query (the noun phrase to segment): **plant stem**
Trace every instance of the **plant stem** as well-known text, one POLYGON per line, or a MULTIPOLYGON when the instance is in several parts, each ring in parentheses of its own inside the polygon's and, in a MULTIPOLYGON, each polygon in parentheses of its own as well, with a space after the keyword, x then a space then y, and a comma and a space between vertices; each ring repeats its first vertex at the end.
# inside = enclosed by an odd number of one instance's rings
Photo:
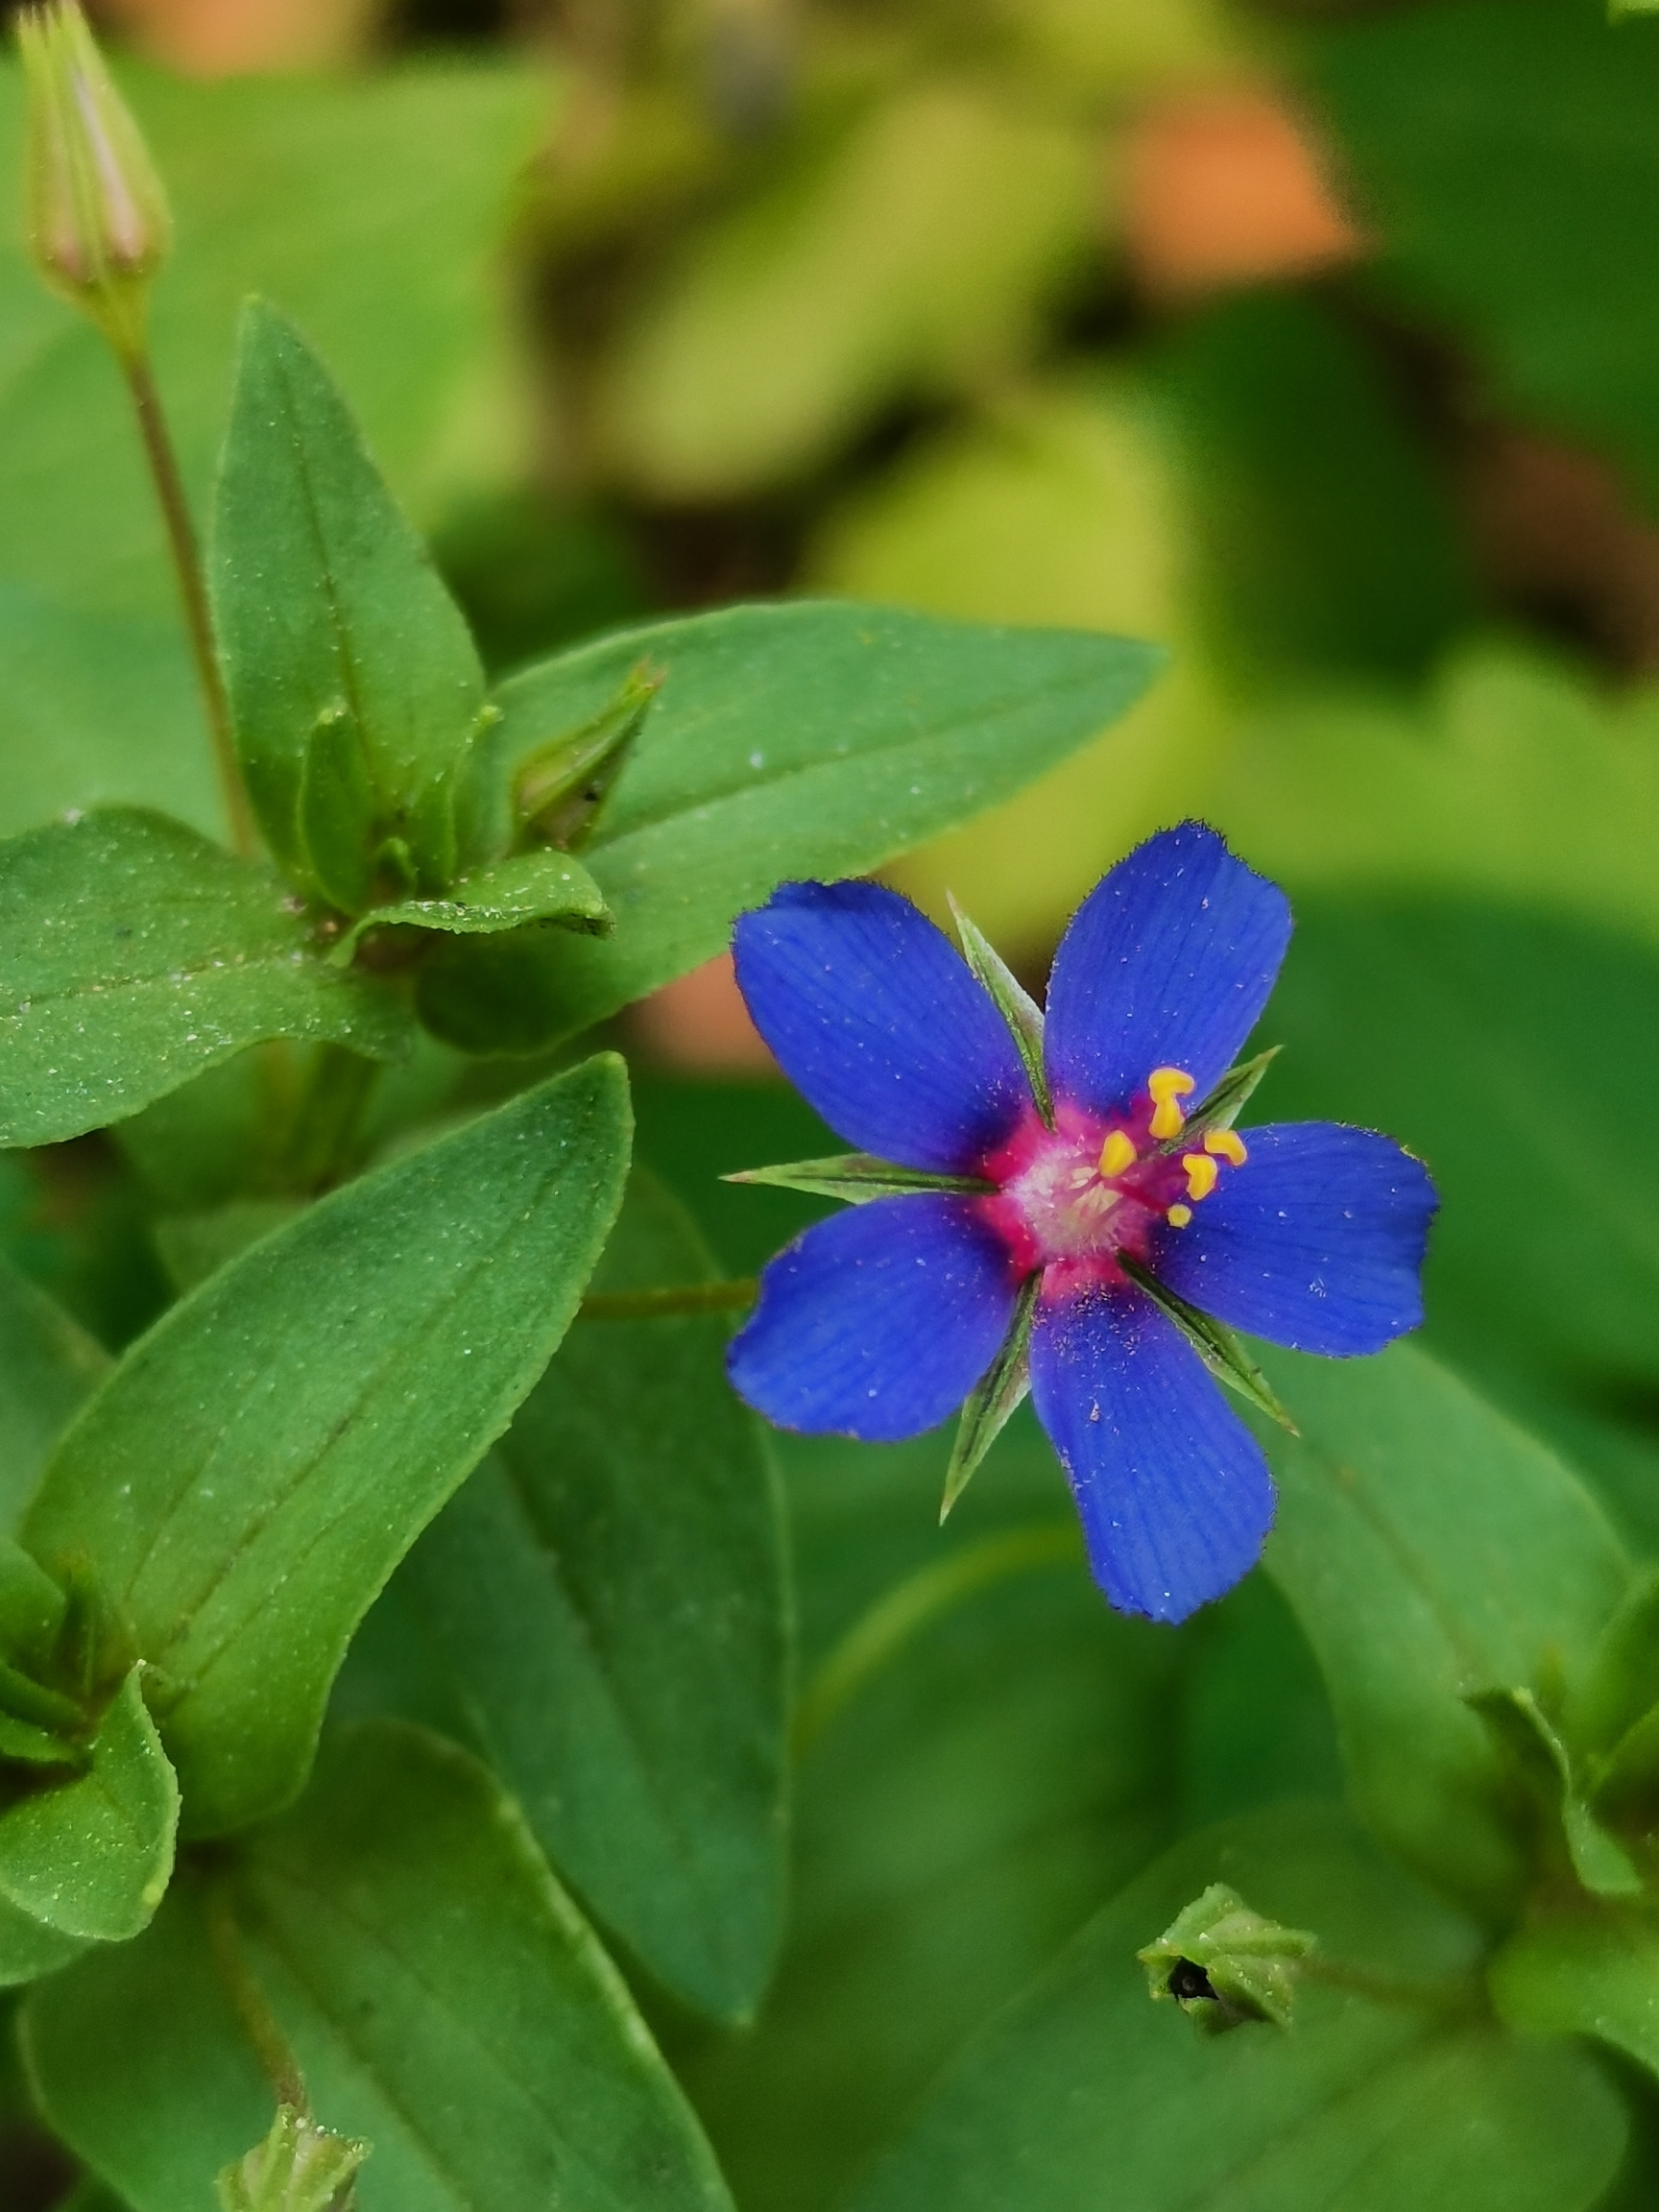
POLYGON ((227 1880, 222 1877, 213 1883, 207 1898, 208 1934, 215 1964, 233 2004, 240 2022, 280 2104, 289 2105, 304 2117, 310 2117, 309 2098, 299 2062, 246 1960, 227 1880))
POLYGON ((166 527, 194 661, 202 689, 223 796, 235 848, 246 858, 257 852, 257 833, 236 758, 229 704, 214 645, 207 600, 194 528, 177 461, 147 351, 141 346, 117 353, 134 404, 144 447, 166 527))
POLYGON ((758 1290, 756 1278, 740 1278, 695 1285, 613 1293, 589 1293, 581 1302, 577 1318, 586 1320, 621 1321, 709 1313, 745 1308, 753 1303, 758 1290))
POLYGON ((349 1166, 362 1116, 380 1072, 380 1065, 336 1044, 327 1042, 316 1046, 287 1137, 286 1175, 294 1187, 308 1193, 318 1193, 341 1180, 349 1166))

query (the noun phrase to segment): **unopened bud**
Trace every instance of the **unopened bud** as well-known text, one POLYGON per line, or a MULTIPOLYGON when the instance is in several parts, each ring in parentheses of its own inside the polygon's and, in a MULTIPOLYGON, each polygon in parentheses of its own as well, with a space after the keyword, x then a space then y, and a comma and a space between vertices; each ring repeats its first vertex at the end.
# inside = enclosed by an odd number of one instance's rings
POLYGON ((1250 1910, 1231 1887, 1214 1884, 1183 1911, 1161 1937, 1139 1953, 1154 1999, 1171 1999, 1209 2031, 1222 2031, 1253 2020, 1289 2026, 1296 1965, 1315 1945, 1313 1935, 1270 1921, 1250 1910))
POLYGON ((539 842, 573 852, 592 834, 600 812, 622 770, 664 678, 643 662, 630 674, 616 694, 589 722, 541 746, 520 764, 515 779, 513 800, 518 843, 539 842))
POLYGON ((216 2183, 223 2212, 354 2212, 356 2173, 369 2152, 369 2145, 324 2129, 291 2104, 282 2104, 268 2136, 244 2157, 222 2171, 216 2183))
POLYGON ((23 12, 16 23, 27 84, 26 199, 32 257, 48 284, 90 314, 118 351, 129 357, 142 349, 145 289, 171 244, 171 225, 165 195, 136 123, 113 84, 76 0, 54 0, 44 10, 23 12))

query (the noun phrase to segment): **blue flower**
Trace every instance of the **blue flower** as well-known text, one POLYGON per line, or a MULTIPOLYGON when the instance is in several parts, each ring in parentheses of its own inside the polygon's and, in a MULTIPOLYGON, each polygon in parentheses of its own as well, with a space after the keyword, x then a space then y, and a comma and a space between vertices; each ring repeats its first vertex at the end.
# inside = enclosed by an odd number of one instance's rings
POLYGON ((1214 1386, 1233 1326, 1304 1351, 1338 1357, 1374 1353, 1421 1321, 1420 1269, 1436 1195, 1425 1167, 1386 1137, 1322 1121, 1235 1130, 1231 1121, 1259 1070, 1232 1066, 1272 990, 1291 931, 1285 895, 1232 855, 1217 833, 1194 822, 1152 837, 1105 876, 1070 922, 1054 961, 1045 1017, 975 937, 964 934, 974 965, 897 893, 863 882, 786 884, 734 930, 736 975, 752 1015, 788 1076, 859 1156, 757 1175, 872 1198, 809 1229, 764 1269, 757 1310, 729 1349, 736 1390, 779 1427, 879 1441, 913 1437, 995 1388, 1004 1419, 1026 1386, 1072 1486, 1095 1578, 1118 1609, 1174 1623, 1229 1589, 1257 1560, 1273 1517, 1274 1490, 1262 1449, 1214 1386))

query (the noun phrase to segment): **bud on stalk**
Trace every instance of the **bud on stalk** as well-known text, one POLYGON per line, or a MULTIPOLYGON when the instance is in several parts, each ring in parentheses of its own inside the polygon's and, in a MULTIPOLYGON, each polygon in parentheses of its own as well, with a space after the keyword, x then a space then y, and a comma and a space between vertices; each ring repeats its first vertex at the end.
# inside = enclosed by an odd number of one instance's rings
POLYGON ((115 88, 76 0, 54 0, 47 8, 19 14, 17 34, 27 83, 26 184, 28 227, 33 258, 49 286, 87 312, 124 361, 135 358, 143 349, 147 284, 169 251, 171 225, 165 195, 134 119, 115 88))

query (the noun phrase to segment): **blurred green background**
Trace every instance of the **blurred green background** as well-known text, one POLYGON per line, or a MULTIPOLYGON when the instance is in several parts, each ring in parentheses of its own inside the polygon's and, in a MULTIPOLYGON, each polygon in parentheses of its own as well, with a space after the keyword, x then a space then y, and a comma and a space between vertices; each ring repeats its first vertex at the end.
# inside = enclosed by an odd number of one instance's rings
MULTIPOLYGON (((1659 19, 1609 26, 1601 0, 1420 0, 1416 6, 1122 0, 108 0, 100 17, 176 197, 180 248, 156 296, 156 351, 192 488, 204 497, 223 415, 237 297, 267 290, 329 358, 498 669, 641 614, 786 592, 853 593, 991 620, 1114 629, 1167 641, 1171 672, 1131 717, 1017 803, 903 862, 893 878, 937 912, 949 887, 1036 985, 1065 917, 1105 866, 1157 824, 1200 812, 1293 894, 1299 935, 1262 1039, 1287 1046, 1258 1106, 1383 1125, 1429 1158, 1445 1196, 1430 1273, 1431 1344, 1583 1464, 1638 1548, 1659 1551, 1659 1165, 1642 1102, 1659 1091, 1659 19)), ((749 2212, 832 2205, 946 2054, 1163 1841, 1191 1822, 1279 1795, 1339 1791, 1329 1716, 1299 1633, 1260 1578, 1177 1637, 1113 1619, 1044 1537, 1028 1572, 967 1579, 870 1693, 826 1719, 804 1755, 795 1933, 777 1999, 753 2040, 661 2022, 749 2212)), ((216 801, 155 522, 115 376, 94 338, 28 274, 14 195, 0 196, 0 831, 102 798, 145 798, 212 826, 216 801)), ((1025 1428, 987 1463, 943 1545, 930 1525, 943 1446, 791 1448, 806 1679, 882 1593, 1020 1531, 1065 1527, 1058 1474, 1025 1428)), ((725 972, 678 985, 636 1019, 642 1148, 698 1213, 730 1266, 755 1266, 804 1215, 781 1194, 720 1190, 715 1171, 823 1147, 809 1117, 763 1073, 725 972)), ((41 1178, 0 1161, 0 1225, 10 1248, 117 1341, 160 1296, 136 1202, 103 1150, 66 1146, 41 1178), (125 1309, 88 1309, 92 1262, 127 1252, 125 1309)), ((14 159, 18 87, 0 69, 0 152, 14 159)))

